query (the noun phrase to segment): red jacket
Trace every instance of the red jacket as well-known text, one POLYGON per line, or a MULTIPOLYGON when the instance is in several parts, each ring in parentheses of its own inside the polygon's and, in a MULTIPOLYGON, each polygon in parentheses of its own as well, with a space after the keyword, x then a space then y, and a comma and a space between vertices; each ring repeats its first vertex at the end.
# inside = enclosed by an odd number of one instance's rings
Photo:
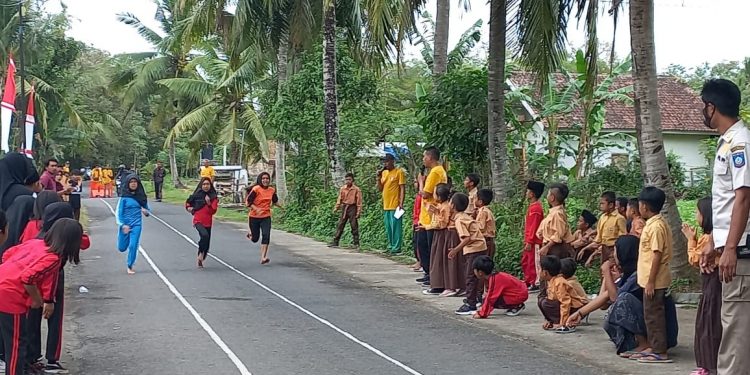
MULTIPOLYGON (((36 239, 41 231, 42 227, 42 220, 30 220, 27 225, 22 234, 19 240, 20 243, 23 243, 27 241, 32 239, 36 239)), ((90 246, 90 239, 88 235, 83 234, 81 240, 81 250, 87 250, 90 246)))
POLYGON ((33 219, 28 221, 27 225, 19 239, 19 244, 31 239, 35 239, 41 231, 42 227, 42 220, 33 219))
POLYGON ((11 314, 17 314, 26 313, 32 305, 32 300, 25 288, 26 285, 34 285, 38 287, 45 302, 53 302, 56 289, 59 272, 61 268, 61 263, 58 255, 48 252, 49 247, 42 240, 34 239, 9 249, 3 255, 3 262, 0 266, 0 312, 11 314))
POLYGON ((422 198, 420 194, 417 194, 415 200, 413 208, 413 213, 412 217, 413 225, 416 227, 419 223, 419 219, 421 211, 422 203, 422 198))
POLYGON ((542 245, 542 240, 535 235, 544 217, 544 212, 541 203, 537 200, 528 207, 525 221, 524 244, 542 245))
MULTIPOLYGON (((212 227, 213 216, 217 212, 218 208, 218 197, 211 200, 211 205, 205 205, 198 210, 193 212, 193 225, 197 224, 201 224, 206 228, 212 227)), ((187 208, 192 207, 191 203, 186 203, 185 206, 187 208)))
POLYGON ((504 304, 511 306, 525 303, 528 298, 528 289, 524 282, 511 275, 502 272, 498 272, 489 276, 488 281, 488 287, 486 299, 482 304, 478 313, 481 318, 487 318, 493 310, 497 301, 502 298, 504 304))

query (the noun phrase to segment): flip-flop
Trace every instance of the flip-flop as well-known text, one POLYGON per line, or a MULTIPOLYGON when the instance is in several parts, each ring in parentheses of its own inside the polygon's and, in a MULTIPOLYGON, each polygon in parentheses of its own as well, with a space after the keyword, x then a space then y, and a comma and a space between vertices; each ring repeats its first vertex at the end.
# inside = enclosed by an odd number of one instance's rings
POLYGON ((266 258, 266 259, 261 261, 261 264, 264 265, 270 262, 270 258, 266 258))
POLYGON ((628 359, 633 360, 637 360, 651 354, 650 352, 636 352, 628 357, 628 359))
POLYGON ((623 358, 628 359, 632 356, 641 352, 636 351, 626 351, 619 354, 619 357, 623 358))
POLYGON ((673 363, 673 359, 665 358, 658 354, 654 353, 649 353, 638 359, 638 363, 673 363))

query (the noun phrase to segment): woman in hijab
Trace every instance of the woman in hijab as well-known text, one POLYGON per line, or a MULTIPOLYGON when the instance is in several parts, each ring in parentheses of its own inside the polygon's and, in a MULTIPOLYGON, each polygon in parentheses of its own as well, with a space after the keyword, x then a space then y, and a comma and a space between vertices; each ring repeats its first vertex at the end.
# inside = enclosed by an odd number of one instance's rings
POLYGON ((0 161, 0 208, 7 212, 9 208, 14 201, 16 197, 23 195, 31 196, 33 192, 25 186, 26 180, 30 175, 32 166, 30 160, 25 156, 19 153, 14 152, 6 154, 4 158, 0 161))
POLYGON ((272 212, 271 209, 273 205, 280 207, 275 189, 270 186, 270 173, 263 172, 258 175, 256 185, 253 186, 246 200, 246 206, 250 208, 249 215, 249 222, 250 232, 248 235, 252 242, 256 243, 261 239, 261 264, 266 264, 270 262, 268 255, 268 250, 270 241, 271 219, 272 212))
POLYGON ((37 196, 34 204, 33 215, 26 226, 19 240, 22 243, 29 239, 36 238, 42 229, 43 223, 42 219, 45 208, 51 204, 61 201, 60 197, 56 192, 48 191, 41 191, 37 196))
MULTIPOLYGON (((41 335, 42 309, 38 308, 29 310, 29 334, 26 360, 33 367, 42 368, 49 373, 61 373, 66 370, 59 363, 62 345, 62 329, 64 306, 64 269, 60 268, 54 296, 54 309, 51 316, 47 317, 48 330, 45 357, 47 361, 46 365, 39 360, 42 355, 41 350, 42 346, 41 335)), ((41 209, 43 218, 38 235, 31 239, 43 239, 55 223, 61 219, 74 219, 74 210, 68 203, 60 202, 58 197, 58 201, 47 204, 45 208, 41 209)), ((80 249, 85 250, 89 248, 91 242, 85 231, 82 235, 80 249)), ((42 198, 41 194, 37 199, 42 198)))
MULTIPOLYGON (((615 262, 607 261, 602 265, 602 291, 599 296, 571 316, 568 321, 568 325, 576 326, 581 319, 596 310, 609 307, 604 319, 604 328, 616 348, 616 353, 623 358, 628 358, 649 348, 643 310, 643 289, 638 285, 636 272, 638 259, 639 245, 639 238, 632 235, 626 235, 618 238, 615 243, 615 262)), ((669 349, 676 346, 678 329, 677 324, 676 307, 672 299, 669 295, 665 300, 665 309, 667 332, 667 341, 669 349)))
POLYGON ((187 211, 193 215, 193 224, 200 237, 197 261, 199 268, 203 268, 203 263, 206 259, 209 250, 213 217, 218 208, 218 200, 217 193, 210 178, 203 177, 194 191, 186 201, 185 206, 187 211))
POLYGON ((133 267, 139 247, 140 238, 142 229, 142 215, 150 216, 150 209, 147 200, 147 196, 140 178, 135 174, 131 174, 124 178, 117 210, 118 240, 118 251, 123 252, 128 251, 127 264, 127 272, 131 275, 135 273, 133 267))

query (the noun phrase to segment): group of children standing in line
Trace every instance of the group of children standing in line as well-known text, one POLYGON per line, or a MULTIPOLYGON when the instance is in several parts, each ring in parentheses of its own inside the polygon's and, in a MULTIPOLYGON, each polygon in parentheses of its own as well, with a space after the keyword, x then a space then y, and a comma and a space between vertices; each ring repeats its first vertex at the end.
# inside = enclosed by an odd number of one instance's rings
MULTIPOLYGON (((605 319, 605 329, 616 346, 619 356, 643 363, 671 363, 667 350, 675 345, 678 330, 674 302, 668 292, 672 280, 669 267, 673 252, 672 231, 660 213, 666 200, 665 192, 655 187, 645 187, 637 198, 617 198, 614 192, 602 193, 599 204, 600 218, 585 209, 579 214, 576 231, 571 232, 565 205, 569 192, 566 184, 554 183, 547 188, 546 200, 550 208, 546 216, 541 201, 546 187, 543 183, 530 181, 527 186, 527 197, 530 203, 526 215, 522 261, 523 280, 496 269, 494 259, 495 219, 489 207, 493 198, 492 190, 479 189, 479 177, 472 174, 465 177, 464 186, 468 194, 453 192, 436 149, 427 148, 423 159, 429 174, 421 173, 416 185, 419 190, 413 212, 415 255, 419 261, 411 268, 424 271, 424 276, 415 280, 424 287, 423 294, 445 297, 466 296, 456 313, 486 319, 495 308, 507 309, 506 316, 517 316, 523 309, 530 293, 538 293, 537 304, 544 318, 543 329, 563 334, 572 332, 589 313, 599 309, 609 310, 605 319), (589 267, 598 260, 602 269, 602 288, 592 301, 574 274, 580 265, 589 267)), ((714 373, 721 334, 720 314, 721 290, 716 265, 700 266, 703 279, 703 293, 696 323, 695 351, 698 368, 693 374, 700 375, 714 373)), ((710 252, 711 218, 710 197, 699 201, 696 217, 703 234, 684 224, 683 233, 688 238, 690 263, 698 267, 701 254, 710 252)))

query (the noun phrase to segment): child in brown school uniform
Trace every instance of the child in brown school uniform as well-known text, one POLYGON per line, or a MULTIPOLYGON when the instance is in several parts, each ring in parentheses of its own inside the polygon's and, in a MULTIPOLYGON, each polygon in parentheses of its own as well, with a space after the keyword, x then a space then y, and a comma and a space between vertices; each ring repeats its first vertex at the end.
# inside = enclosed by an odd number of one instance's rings
POLYGON ((489 258, 494 260, 494 257, 496 249, 495 243, 496 229, 496 224, 494 215, 489 206, 495 196, 491 189, 482 189, 477 192, 477 198, 475 202, 476 210, 476 220, 485 239, 489 258))
POLYGON ((615 201, 615 209, 617 213, 621 216, 626 219, 626 233, 630 233, 631 224, 631 220, 627 216, 627 211, 629 200, 627 197, 617 197, 615 201))
POLYGON ((429 289, 423 290, 423 294, 428 295, 438 295, 444 292, 446 289, 445 279, 447 263, 447 250, 446 243, 448 235, 448 226, 451 220, 451 208, 449 200, 450 192, 450 188, 448 184, 441 183, 436 186, 435 191, 435 200, 437 204, 429 204, 428 209, 431 216, 431 222, 425 229, 433 232, 433 240, 430 254, 429 289))
POLYGON ((542 279, 546 281, 547 285, 546 297, 538 299, 538 306, 545 319, 543 326, 543 330, 556 330, 557 333, 568 333, 575 332, 575 328, 565 326, 570 314, 575 312, 587 303, 586 295, 575 289, 561 273, 561 262, 559 258, 553 255, 549 255, 544 257, 541 261, 542 271, 542 279))
POLYGON ((695 229, 683 223, 682 231, 688 240, 688 260, 690 265, 700 269, 702 284, 702 292, 696 316, 694 344, 694 351, 697 369, 690 374, 701 375, 717 374, 719 348, 723 330, 721 322, 722 288, 718 270, 719 255, 713 247, 711 235, 713 228, 712 197, 701 198, 697 203, 696 220, 703 232, 699 238, 695 229))
POLYGON ((469 215, 464 212, 469 204, 469 199, 467 195, 460 193, 456 193, 451 199, 451 205, 456 213, 456 229, 460 237, 461 241, 456 247, 449 249, 448 257, 452 259, 458 256, 462 252, 465 258, 466 296, 466 302, 455 313, 459 315, 472 315, 477 311, 476 306, 479 299, 480 288, 479 281, 476 275, 473 271, 473 265, 477 257, 487 254, 487 248, 485 240, 477 222, 469 215))
POLYGON ((539 252, 541 257, 548 255, 554 255, 561 259, 574 256, 574 252, 571 245, 573 238, 568 222, 568 218, 565 209, 565 201, 569 193, 568 187, 564 184, 560 183, 550 184, 547 200, 551 208, 546 216, 542 221, 536 234, 538 238, 542 239, 543 244, 539 252))
MULTIPOLYGON (((577 268, 577 264, 573 258, 566 258, 561 260, 560 259, 561 267, 561 273, 568 283, 572 289, 577 293, 574 294, 581 296, 587 296, 586 292, 582 285, 579 281, 575 275, 577 268)), ((587 299, 584 304, 588 303, 587 299)))
MULTIPOLYGON (((464 255, 460 253, 452 258, 448 258, 448 251, 446 250, 444 254, 445 270, 445 278, 446 290, 440 295, 443 297, 450 297, 458 295, 465 288, 466 282, 466 267, 464 255)), ((451 217, 449 222, 447 234, 444 246, 444 249, 451 249, 459 245, 461 240, 456 227, 456 218, 457 212, 451 208, 451 217)), ((454 193, 450 194, 452 198, 454 193)))
POLYGON ((626 219, 618 213, 615 207, 616 197, 615 192, 607 191, 601 195, 599 208, 602 213, 598 221, 597 228, 597 239, 583 250, 595 250, 585 263, 588 268, 593 262, 597 255, 601 255, 601 263, 611 259, 614 253, 614 242, 622 235, 627 234, 626 225, 626 219))
POLYGON ((640 238, 642 231, 645 226, 646 222, 641 216, 639 210, 638 201, 637 197, 629 200, 627 213, 627 217, 630 222, 629 234, 640 238))
POLYGON ((475 202, 477 198, 478 189, 481 182, 481 177, 477 174, 471 173, 466 175, 463 183, 468 195, 469 199, 469 205, 467 208, 466 213, 476 218, 476 207, 475 202))
POLYGON ((359 248, 359 235, 358 220, 361 214, 362 208, 362 194, 360 188, 354 184, 354 176, 351 172, 345 175, 345 185, 341 187, 335 207, 334 212, 342 211, 339 220, 333 241, 328 247, 338 247, 340 239, 342 235, 347 222, 349 222, 353 239, 352 247, 359 248))
POLYGON ((578 219, 577 229, 573 234, 573 241, 571 245, 577 254, 576 260, 581 261, 585 261, 590 256, 590 252, 588 253, 581 251, 596 239, 597 233, 595 225, 597 221, 597 217, 589 211, 584 209, 578 219))
POLYGON ((666 199, 665 192, 655 187, 645 187, 639 195, 639 211, 647 223, 640 238, 637 271, 637 281, 639 286, 644 289, 643 303, 645 323, 650 349, 629 357, 643 363, 672 363, 668 356, 667 327, 665 309, 665 303, 666 293, 671 283, 671 275, 669 265, 673 250, 672 233, 666 221, 660 214, 666 199))

